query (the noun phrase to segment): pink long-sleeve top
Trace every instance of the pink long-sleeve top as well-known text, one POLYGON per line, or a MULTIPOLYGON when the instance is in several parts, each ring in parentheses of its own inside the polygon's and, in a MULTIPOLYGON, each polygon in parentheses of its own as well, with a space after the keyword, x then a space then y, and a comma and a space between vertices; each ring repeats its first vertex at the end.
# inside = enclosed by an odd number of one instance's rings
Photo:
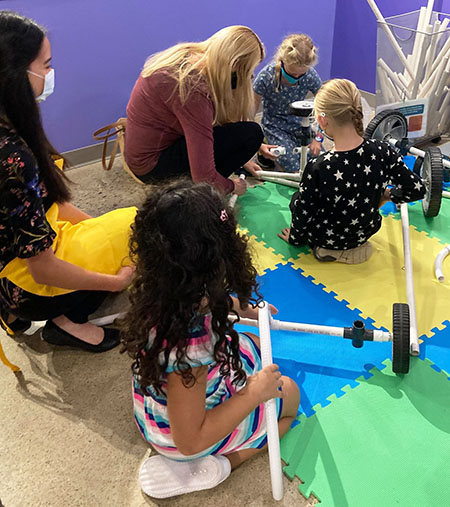
POLYGON ((214 148, 213 129, 214 107, 207 84, 204 80, 200 79, 190 91, 187 100, 182 104, 180 98, 176 80, 167 70, 162 69, 145 78, 140 75, 133 89, 127 108, 127 122, 125 142, 125 159, 130 168, 138 175, 146 174, 154 168, 162 151, 169 147, 183 135, 186 139, 191 175, 194 182, 208 182, 224 193, 230 193, 234 188, 234 183, 217 172, 214 160, 214 148))

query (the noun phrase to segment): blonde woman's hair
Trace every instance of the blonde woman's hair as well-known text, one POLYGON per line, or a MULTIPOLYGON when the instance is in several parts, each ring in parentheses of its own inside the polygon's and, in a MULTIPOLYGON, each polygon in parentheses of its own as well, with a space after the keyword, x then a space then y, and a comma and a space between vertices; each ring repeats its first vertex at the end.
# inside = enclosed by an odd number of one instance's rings
POLYGON ((314 103, 316 117, 322 113, 333 120, 340 125, 352 122, 359 136, 363 136, 364 131, 363 124, 363 114, 360 93, 356 86, 353 82, 346 79, 333 79, 324 83, 315 96, 314 103))
POLYGON ((254 97, 252 89, 252 79, 253 71, 265 56, 264 47, 258 36, 249 27, 236 25, 221 29, 205 41, 196 43, 180 43, 164 51, 155 54, 148 58, 141 73, 144 78, 148 77, 160 69, 164 68, 171 72, 177 81, 181 102, 185 103, 191 89, 203 78, 207 81, 215 108, 214 125, 220 125, 231 122, 247 120, 254 117, 254 97), (237 81, 236 90, 231 88, 231 72, 236 72, 237 81))
POLYGON ((282 63, 289 65, 293 65, 311 67, 316 65, 318 57, 317 53, 317 49, 312 40, 307 34, 291 34, 285 38, 277 49, 274 58, 276 65, 276 69, 275 73, 276 79, 276 90, 279 91, 281 76, 280 77, 281 64, 282 63))

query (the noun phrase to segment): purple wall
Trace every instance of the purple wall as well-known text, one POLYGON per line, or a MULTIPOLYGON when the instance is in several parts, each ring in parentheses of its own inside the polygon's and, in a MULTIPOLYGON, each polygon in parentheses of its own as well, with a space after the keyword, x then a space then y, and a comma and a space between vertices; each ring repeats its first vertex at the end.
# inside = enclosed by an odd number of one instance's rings
MULTIPOLYGON (((331 71, 331 78, 347 78, 353 80, 360 89, 375 93, 376 65, 376 49, 377 25, 376 18, 366 0, 336 0, 336 12, 331 71)), ((427 0, 375 0, 383 16, 387 17, 397 15, 416 10, 427 5, 427 0)), ((445 10, 449 12, 450 0, 435 0, 434 7, 435 11, 445 10), (442 3, 446 4, 445 8, 442 3)))
POLYGON ((264 42, 269 59, 285 34, 295 32, 307 32, 319 48, 320 59, 317 69, 324 80, 330 76, 336 0, 324 0, 309 4, 308 9, 301 8, 302 3, 289 0, 229 0, 222 2, 203 0, 188 2, 181 0, 152 1, 140 0, 113 1, 108 0, 4 0, 0 4, 1 9, 13 10, 30 17, 48 28, 56 76, 56 91, 42 106, 44 121, 48 136, 61 152, 93 144, 92 131, 123 116, 132 87, 147 56, 181 41, 203 40, 222 27, 233 24, 245 24, 255 30, 264 42))

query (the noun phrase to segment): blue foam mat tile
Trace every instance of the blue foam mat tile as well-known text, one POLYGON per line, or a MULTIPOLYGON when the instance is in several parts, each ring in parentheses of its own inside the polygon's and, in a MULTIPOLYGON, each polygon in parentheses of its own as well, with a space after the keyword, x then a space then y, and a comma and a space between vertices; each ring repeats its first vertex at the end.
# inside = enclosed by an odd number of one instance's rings
MULTIPOLYGON (((295 380, 301 391, 301 411, 309 416, 314 413, 313 406, 319 404, 323 406, 330 402, 326 399, 333 394, 339 397, 344 394, 340 389, 348 384, 352 387, 359 385, 356 379, 362 376, 367 378, 372 375, 367 371, 375 366, 379 368, 383 367, 382 361, 391 356, 391 344, 366 342, 361 350, 352 347, 351 340, 323 335, 285 331, 272 331, 271 336, 274 362, 278 364, 282 373, 289 376, 295 380)), ((280 266, 275 272, 269 272, 258 278, 265 299, 276 306, 280 312, 273 318, 280 320, 341 327, 351 327, 354 320, 363 320, 367 327, 372 327, 371 323, 362 318, 358 310, 350 310, 345 303, 339 301, 289 265, 280 266)), ((237 330, 256 332, 255 328, 237 325, 237 330)))
POLYGON ((443 324, 447 327, 441 330, 437 330, 431 338, 423 337, 423 343, 420 344, 420 358, 423 359, 427 358, 433 363, 432 368, 439 372, 444 370, 450 381, 450 322, 446 320, 443 324))

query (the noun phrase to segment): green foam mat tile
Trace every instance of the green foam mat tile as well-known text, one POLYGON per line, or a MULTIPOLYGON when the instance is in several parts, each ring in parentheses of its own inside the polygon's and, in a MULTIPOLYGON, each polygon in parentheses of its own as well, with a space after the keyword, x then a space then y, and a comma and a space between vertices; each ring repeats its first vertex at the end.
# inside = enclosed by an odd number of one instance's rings
POLYGON ((275 254, 281 254, 286 261, 291 258, 295 258, 302 252, 306 253, 308 250, 308 246, 300 247, 296 247, 287 243, 276 235, 285 227, 289 227, 291 222, 291 213, 289 209, 289 205, 291 197, 295 190, 294 188, 267 182, 248 189, 246 193, 238 199, 236 207, 239 226, 244 229, 248 229, 260 242, 264 243, 267 247, 272 248, 275 254))
MULTIPOLYGON (((345 388, 346 394, 340 398, 330 397, 330 404, 309 418, 300 415, 300 424, 289 431, 281 442, 281 456, 286 463, 285 472, 291 478, 297 476, 303 483, 298 487, 305 497, 314 494, 321 502, 321 507, 426 507, 431 506, 442 507, 450 505, 450 383, 444 373, 435 371, 428 360, 413 358, 409 375, 396 376, 389 367, 382 371, 372 368, 373 376, 366 380, 361 377, 359 386, 353 389, 345 388)), ((392 365, 388 359, 385 364, 392 365)))
POLYGON ((418 205, 412 207, 408 207, 410 225, 414 226, 417 230, 422 231, 429 235, 430 237, 434 237, 440 240, 444 244, 450 244, 450 199, 443 198, 442 201, 440 211, 437 217, 432 218, 428 218, 423 215, 422 206, 419 202, 418 205))

